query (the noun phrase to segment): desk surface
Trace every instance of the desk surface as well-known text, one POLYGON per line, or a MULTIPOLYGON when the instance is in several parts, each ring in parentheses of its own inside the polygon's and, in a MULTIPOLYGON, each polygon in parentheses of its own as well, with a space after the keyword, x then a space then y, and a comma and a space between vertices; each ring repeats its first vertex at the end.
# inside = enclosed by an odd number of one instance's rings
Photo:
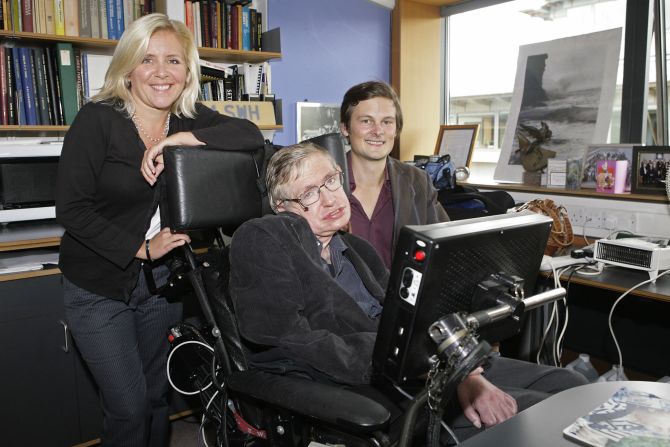
MULTIPOLYGON (((645 271, 630 269, 614 266, 607 266, 601 274, 592 276, 581 275, 577 273, 573 274, 570 279, 571 283, 579 284, 609 290, 616 292, 623 293, 635 285, 649 279, 649 274, 645 271)), ((631 294, 656 300, 670 302, 670 273, 658 278, 655 284, 649 283, 644 285, 632 292, 631 294)), ((569 275, 565 275, 562 278, 564 286, 569 275)))
POLYGON ((491 428, 460 444, 465 447, 513 446, 518 447, 557 446, 574 447, 579 445, 564 438, 562 433, 563 429, 572 423, 577 418, 586 414, 610 398, 614 392, 622 386, 626 386, 632 389, 649 392, 666 399, 670 399, 670 384, 654 382, 630 381, 628 382, 604 382, 589 384, 564 391, 547 399, 524 411, 507 421, 491 428))

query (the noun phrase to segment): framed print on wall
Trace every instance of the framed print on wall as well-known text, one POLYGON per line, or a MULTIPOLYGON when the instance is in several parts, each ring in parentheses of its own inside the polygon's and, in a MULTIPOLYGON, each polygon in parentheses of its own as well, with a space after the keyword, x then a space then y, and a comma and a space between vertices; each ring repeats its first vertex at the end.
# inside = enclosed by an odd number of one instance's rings
POLYGON ((670 166, 670 146, 635 146, 633 149, 633 164, 631 188, 633 193, 642 194, 666 194, 666 186, 665 182, 667 170, 670 166))
POLYGON ((441 155, 450 154, 450 160, 454 163, 455 167, 469 167, 477 134, 478 124, 469 124, 465 125, 442 125, 439 130, 434 155, 441 155))
POLYGON ((297 126, 297 134, 296 141, 299 142, 325 134, 339 132, 339 124, 340 104, 330 104, 306 102, 297 102, 297 116, 296 120, 297 126))

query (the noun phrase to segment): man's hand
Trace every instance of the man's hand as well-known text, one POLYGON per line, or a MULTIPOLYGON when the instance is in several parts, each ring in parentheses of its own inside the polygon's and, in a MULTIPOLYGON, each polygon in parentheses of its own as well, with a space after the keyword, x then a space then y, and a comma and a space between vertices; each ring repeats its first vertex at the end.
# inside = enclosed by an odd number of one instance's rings
POLYGON ((457 387, 457 393, 461 407, 465 415, 477 428, 481 428, 482 424, 486 427, 492 426, 502 422, 517 414, 517 405, 515 399, 496 387, 482 376, 478 374, 474 374, 469 376, 457 387))
POLYGON ((197 139, 191 132, 179 132, 168 137, 159 143, 146 150, 141 165, 141 173, 149 184, 154 185, 158 177, 164 168, 163 157, 163 151, 165 147, 174 146, 201 146, 206 144, 197 139))

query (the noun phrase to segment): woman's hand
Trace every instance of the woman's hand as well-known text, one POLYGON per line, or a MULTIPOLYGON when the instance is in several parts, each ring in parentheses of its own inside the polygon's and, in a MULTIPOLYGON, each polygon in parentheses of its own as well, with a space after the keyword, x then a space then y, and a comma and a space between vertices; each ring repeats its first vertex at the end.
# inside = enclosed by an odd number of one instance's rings
POLYGON ((201 146, 206 144, 197 139, 191 132, 179 132, 168 137, 159 143, 146 150, 141 165, 141 171, 143 176, 150 185, 154 185, 158 177, 164 168, 163 157, 163 151, 165 147, 172 146, 201 146))
MULTIPOLYGON (((155 260, 159 259, 175 248, 190 243, 191 239, 186 233, 173 233, 167 226, 154 236, 153 236, 149 242, 149 253, 151 260, 155 260)), ((137 250, 136 257, 140 259, 148 260, 145 243, 144 242, 138 251, 137 250)))
POLYGON ((502 422, 517 414, 517 405, 515 399, 492 384, 480 374, 473 374, 468 376, 457 388, 457 393, 461 407, 465 415, 473 424, 476 428, 481 428, 482 424, 486 427, 492 426, 502 422))

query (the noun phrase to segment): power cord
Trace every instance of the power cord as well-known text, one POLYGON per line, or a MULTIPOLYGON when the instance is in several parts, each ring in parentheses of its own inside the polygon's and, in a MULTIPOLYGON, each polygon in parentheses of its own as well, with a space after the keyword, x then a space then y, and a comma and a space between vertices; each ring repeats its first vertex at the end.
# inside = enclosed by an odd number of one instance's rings
POLYGON ((623 360, 621 350, 617 339, 613 329, 612 323, 612 319, 614 311, 619 302, 626 296, 631 292, 646 284, 650 283, 664 275, 670 273, 670 270, 666 270, 665 272, 659 273, 657 277, 652 279, 652 278, 641 282, 635 285, 619 296, 612 306, 609 315, 608 320, 608 324, 615 346, 617 350, 619 361, 619 367, 620 371, 623 371, 623 360))

